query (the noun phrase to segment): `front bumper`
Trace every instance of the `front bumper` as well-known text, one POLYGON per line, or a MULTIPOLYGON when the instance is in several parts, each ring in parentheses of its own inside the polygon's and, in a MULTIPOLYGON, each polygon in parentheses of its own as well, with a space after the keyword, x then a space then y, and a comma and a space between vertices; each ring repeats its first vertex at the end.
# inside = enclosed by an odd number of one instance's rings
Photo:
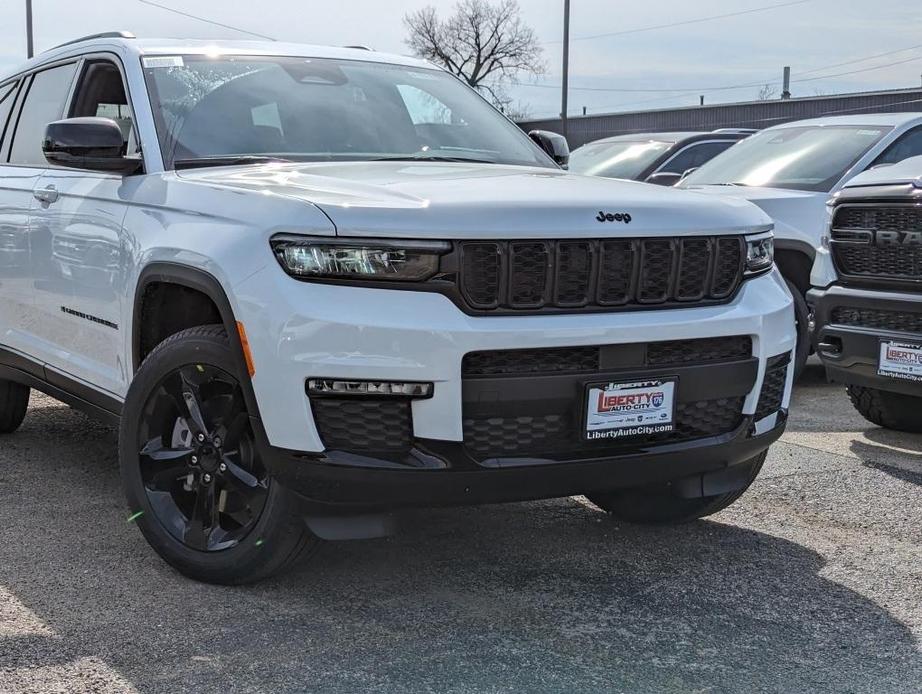
MULTIPOLYGON (((793 378, 787 362, 796 340, 790 294, 777 272, 745 282, 733 302, 721 306, 579 315, 478 317, 465 315, 444 296, 425 292, 371 289, 295 282, 273 267, 235 286, 236 312, 246 327, 256 368, 253 384, 265 437, 265 457, 277 478, 316 505, 361 510, 401 506, 469 503, 545 497, 683 478, 726 468, 749 459, 766 448, 782 432, 793 378), (685 404, 691 435, 612 446, 571 445, 555 447, 557 432, 547 429, 568 418, 570 427, 581 415, 568 412, 582 407, 587 382, 679 376, 678 401, 685 404), (427 382, 435 384, 432 398, 409 401, 403 415, 371 408, 343 408, 348 416, 310 400, 304 386, 310 378, 427 382), (602 353, 599 371, 473 378, 465 369, 465 356, 473 353, 593 347, 602 353), (634 353, 654 343, 675 343, 745 337, 747 353, 720 363, 647 363, 634 353), (360 453, 348 450, 351 439, 365 438, 365 416, 374 417, 382 452, 369 445, 360 453), (734 418, 714 427, 708 403, 735 408, 734 418), (404 430, 408 447, 388 452, 390 433, 404 430), (534 427, 524 436, 501 427, 523 423, 534 427), (769 412, 759 405, 764 390, 774 393, 769 412), (326 446, 334 430, 339 433, 335 448, 326 446)), ((572 431, 561 430, 560 437, 572 441, 572 431)))
POLYGON ((788 412, 783 410, 770 417, 767 431, 753 435, 752 417, 746 417, 734 432, 716 437, 622 451, 617 456, 563 461, 519 458, 494 461, 493 468, 476 465, 462 444, 418 439, 412 455, 426 459, 432 468, 424 469, 396 465, 387 460, 377 459, 378 466, 356 466, 354 458, 344 453, 308 454, 268 447, 263 456, 275 480, 299 495, 306 513, 313 515, 353 515, 422 506, 429 507, 494 503, 558 497, 671 481, 680 495, 689 497, 706 496, 740 488, 748 482, 748 474, 736 475, 733 469, 764 451, 782 435, 788 412))
POLYGON ((922 344, 922 296, 910 293, 863 289, 832 285, 825 289, 811 289, 807 297, 814 307, 815 317, 814 348, 824 364, 829 379, 837 382, 922 397, 922 384, 879 375, 878 366, 881 340, 891 340, 922 344))

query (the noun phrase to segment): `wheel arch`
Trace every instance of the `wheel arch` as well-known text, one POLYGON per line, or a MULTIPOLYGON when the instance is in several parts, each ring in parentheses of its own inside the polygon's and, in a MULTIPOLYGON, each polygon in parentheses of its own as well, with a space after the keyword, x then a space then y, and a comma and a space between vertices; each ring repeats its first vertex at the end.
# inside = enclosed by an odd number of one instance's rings
MULTIPOLYGON (((232 305, 220 281, 213 275, 202 269, 178 263, 157 261, 148 265, 141 271, 135 290, 132 314, 131 352, 132 374, 137 371, 143 361, 142 340, 143 321, 142 316, 145 299, 148 289, 155 284, 174 286, 199 293, 211 301, 217 313, 217 318, 224 327, 233 352, 244 396, 251 418, 259 419, 259 412, 254 390, 250 379, 245 355, 232 305)), ((259 434, 264 434, 259 426, 259 434)))
POLYGON ((796 240, 775 238, 775 262, 782 275, 793 283, 801 292, 805 296, 810 287, 810 276, 815 256, 815 249, 806 242, 796 240))

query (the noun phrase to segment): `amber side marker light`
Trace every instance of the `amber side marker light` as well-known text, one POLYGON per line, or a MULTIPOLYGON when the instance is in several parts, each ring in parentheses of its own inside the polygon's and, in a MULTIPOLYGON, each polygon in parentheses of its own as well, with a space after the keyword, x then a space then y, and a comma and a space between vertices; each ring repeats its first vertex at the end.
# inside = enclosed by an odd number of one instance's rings
POLYGON ((250 347, 244 326, 241 321, 237 321, 236 324, 239 337, 245 360, 249 376, 252 378, 255 373, 255 366, 250 347))

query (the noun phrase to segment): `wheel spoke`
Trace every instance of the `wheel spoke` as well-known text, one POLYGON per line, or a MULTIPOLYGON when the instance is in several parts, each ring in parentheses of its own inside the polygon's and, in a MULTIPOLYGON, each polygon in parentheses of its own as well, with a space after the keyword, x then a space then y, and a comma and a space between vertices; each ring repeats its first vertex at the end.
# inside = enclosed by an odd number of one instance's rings
POLYGON ((148 441, 140 451, 140 455, 155 461, 163 461, 180 459, 191 454, 192 450, 188 448, 168 448, 164 446, 161 435, 148 441))
POLYGON ((255 488, 260 484, 258 479, 253 475, 238 465, 231 459, 229 455, 225 455, 221 460, 226 466, 227 477, 244 485, 249 488, 255 488))
POLYGON ((208 436, 209 432, 203 417, 200 399, 199 387, 190 380, 186 374, 186 369, 180 370, 180 376, 182 383, 182 395, 193 424, 197 427, 198 432, 208 436))
POLYGON ((185 543, 196 549, 204 550, 208 549, 208 539, 212 529, 217 526, 215 495, 215 487, 210 484, 202 484, 197 488, 195 501, 189 521, 185 531, 184 539, 185 543))

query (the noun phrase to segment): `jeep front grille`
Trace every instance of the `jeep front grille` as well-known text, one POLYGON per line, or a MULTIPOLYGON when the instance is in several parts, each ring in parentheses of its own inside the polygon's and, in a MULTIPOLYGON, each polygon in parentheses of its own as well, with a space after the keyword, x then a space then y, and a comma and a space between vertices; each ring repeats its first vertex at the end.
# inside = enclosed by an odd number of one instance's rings
POLYGON ((922 232, 922 208, 911 205, 860 205, 841 205, 834 213, 831 235, 831 249, 833 262, 839 275, 847 282, 858 285, 897 284, 913 287, 922 282, 922 243, 906 243, 906 232, 922 232), (900 235, 884 241, 878 239, 877 232, 896 232, 900 235))
POLYGON ((460 243, 459 282, 462 300, 474 312, 601 309, 629 309, 721 303, 732 299, 743 278, 745 251, 743 237, 708 236, 664 239, 481 241, 460 243))

